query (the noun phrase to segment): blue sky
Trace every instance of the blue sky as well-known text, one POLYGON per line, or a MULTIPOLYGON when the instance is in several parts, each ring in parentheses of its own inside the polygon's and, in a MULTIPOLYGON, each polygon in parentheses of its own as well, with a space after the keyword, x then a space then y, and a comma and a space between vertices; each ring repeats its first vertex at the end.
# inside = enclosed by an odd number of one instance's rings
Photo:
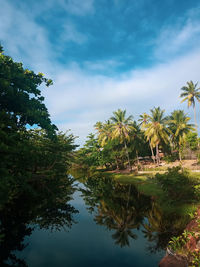
POLYGON ((86 136, 91 132, 96 121, 103 121, 111 116, 113 111, 119 108, 126 109, 128 114, 133 114, 135 119, 143 112, 149 113, 149 109, 159 105, 166 110, 166 114, 177 108, 184 109, 189 115, 193 115, 192 110, 188 110, 186 104, 180 104, 180 88, 189 80, 200 81, 200 1, 176 0, 76 0, 43 0, 39 1, 33 0, 0 0, 0 40, 6 52, 17 61, 23 62, 25 66, 37 72, 42 72, 48 77, 53 79, 54 85, 47 89, 41 88, 53 122, 57 124, 60 129, 64 131, 70 128, 74 134, 80 136, 78 143, 82 144, 86 136))

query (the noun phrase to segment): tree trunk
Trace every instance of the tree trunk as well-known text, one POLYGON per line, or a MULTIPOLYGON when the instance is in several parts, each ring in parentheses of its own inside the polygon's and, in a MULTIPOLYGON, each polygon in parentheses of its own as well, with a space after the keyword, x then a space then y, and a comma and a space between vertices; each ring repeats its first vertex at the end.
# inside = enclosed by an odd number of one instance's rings
POLYGON ((196 115, 196 111, 195 104, 193 108, 194 108, 194 117, 196 132, 197 130, 197 126, 196 115))
MULTIPOLYGON (((194 104, 194 114, 195 126, 197 134, 198 134, 198 129, 196 128, 198 128, 197 124, 196 115, 196 108, 194 104)), ((198 148, 199 146, 199 137, 198 139, 198 148)))
POLYGON ((125 152, 126 151, 128 162, 130 172, 131 170, 132 172, 132 168, 130 162, 129 155, 126 142, 124 139, 125 152))
POLYGON ((158 144, 156 144, 156 154, 157 164, 159 167, 160 162, 159 149, 158 144))
POLYGON ((152 158, 155 165, 155 158, 152 146, 151 147, 150 139, 149 141, 149 145, 151 150, 152 156, 152 158))
POLYGON ((136 151, 137 163, 137 173, 139 170, 139 164, 140 164, 138 155, 138 151, 136 151))
POLYGON ((181 152, 179 150, 179 157, 180 163, 182 161, 181 152))
POLYGON ((119 165, 117 157, 115 157, 117 169, 119 170, 119 165))
POLYGON ((140 162, 139 163, 138 151, 136 151, 137 162, 138 166, 140 162))

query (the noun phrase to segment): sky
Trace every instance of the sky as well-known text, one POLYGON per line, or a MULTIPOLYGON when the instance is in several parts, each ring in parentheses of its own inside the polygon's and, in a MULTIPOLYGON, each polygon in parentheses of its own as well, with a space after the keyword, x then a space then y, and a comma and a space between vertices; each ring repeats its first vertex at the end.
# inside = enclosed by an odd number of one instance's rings
MULTIPOLYGON (((193 120, 193 109, 188 109, 186 103, 180 103, 180 88, 191 80, 196 83, 200 80, 200 0, 161 0, 39 0, 0 0, 0 41, 4 48, 5 54, 10 55, 15 61, 22 62, 25 68, 44 73, 47 78, 51 78, 55 84, 48 88, 42 87, 41 90, 53 122, 63 131, 70 129, 75 136, 80 136, 76 143, 83 145, 87 135, 94 130, 93 126, 98 121, 105 121, 118 109, 126 109, 128 115, 133 115, 135 120, 144 112, 148 113, 151 108, 159 106, 166 111, 166 116, 175 109, 184 109, 193 120)), ((200 125, 200 107, 197 103, 197 120, 200 125)))

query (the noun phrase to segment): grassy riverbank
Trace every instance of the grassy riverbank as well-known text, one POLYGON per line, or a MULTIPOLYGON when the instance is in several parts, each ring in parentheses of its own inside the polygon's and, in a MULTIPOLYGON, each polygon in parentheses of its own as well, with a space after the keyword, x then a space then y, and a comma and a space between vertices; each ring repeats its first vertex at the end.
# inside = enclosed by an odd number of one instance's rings
MULTIPOLYGON (((126 183, 134 184, 137 188, 140 193, 145 195, 150 196, 157 201, 158 201, 162 208, 165 212, 175 212, 179 214, 184 214, 182 215, 190 214, 194 212, 198 204, 196 200, 192 201, 192 200, 188 203, 184 201, 178 205, 174 205, 174 203, 169 201, 168 197, 167 196, 166 191, 160 184, 156 178, 155 174, 160 172, 148 172, 150 173, 140 174, 132 174, 134 173, 126 174, 107 174, 112 176, 115 180, 123 184, 128 184, 126 183)), ((200 177, 200 173, 196 173, 191 171, 188 174, 192 181, 196 179, 199 183, 200 177)))

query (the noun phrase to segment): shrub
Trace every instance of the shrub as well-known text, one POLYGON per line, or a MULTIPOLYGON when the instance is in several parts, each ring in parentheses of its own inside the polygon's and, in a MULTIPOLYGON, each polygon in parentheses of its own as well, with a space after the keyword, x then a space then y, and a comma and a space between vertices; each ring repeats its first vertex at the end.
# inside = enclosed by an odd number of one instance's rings
POLYGON ((182 172, 181 167, 175 167, 171 168, 168 168, 168 172, 164 174, 156 174, 156 178, 159 183, 163 189, 166 193, 170 201, 190 201, 196 199, 195 190, 194 185, 195 187, 194 181, 189 176, 188 172, 187 171, 183 171, 182 172))
POLYGON ((167 162, 168 163, 170 163, 176 161, 178 159, 178 155, 176 154, 171 154, 173 155, 168 155, 164 157, 163 156, 163 160, 167 162))

